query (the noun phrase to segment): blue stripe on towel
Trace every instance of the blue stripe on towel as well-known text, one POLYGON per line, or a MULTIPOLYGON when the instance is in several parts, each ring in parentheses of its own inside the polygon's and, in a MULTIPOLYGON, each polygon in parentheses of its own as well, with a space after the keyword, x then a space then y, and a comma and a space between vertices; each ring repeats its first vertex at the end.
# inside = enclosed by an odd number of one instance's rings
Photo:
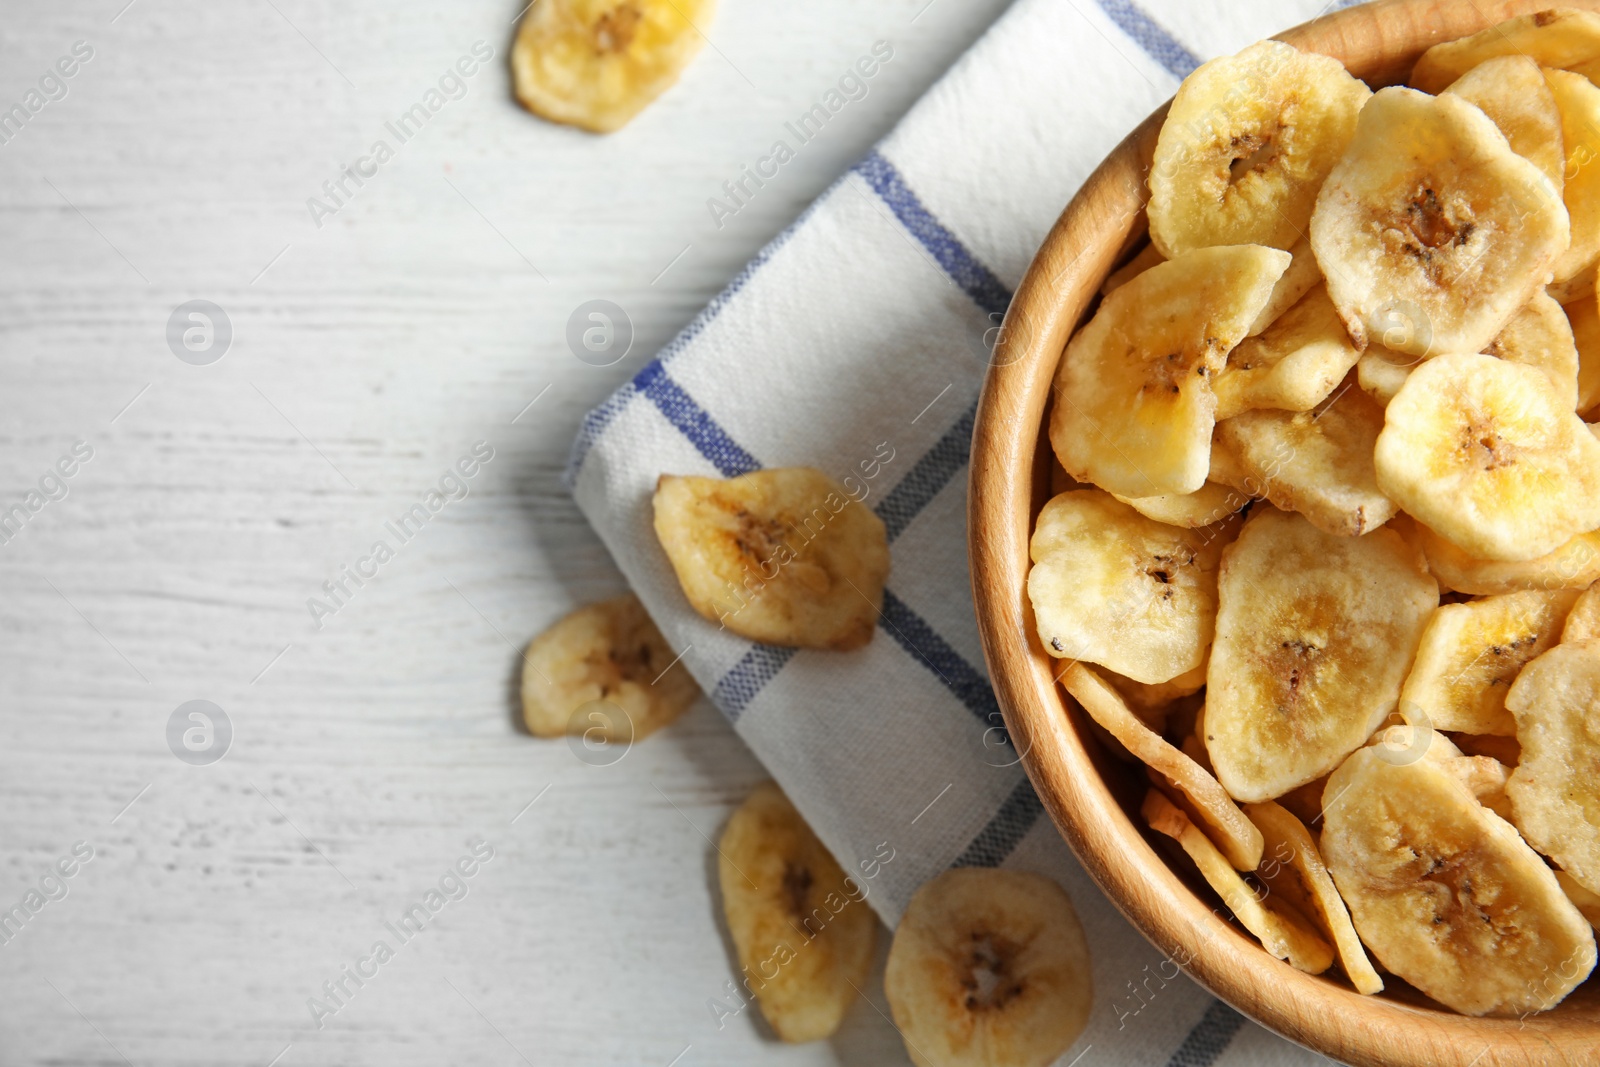
POLYGON ((1221 1001, 1214 1001, 1169 1060, 1166 1067, 1210 1067, 1226 1049, 1242 1026, 1244 1019, 1239 1013, 1221 1001))
POLYGON ((1099 5, 1106 15, 1151 57, 1180 81, 1199 66, 1201 61, 1149 15, 1129 0, 1098 0, 1099 5))
POLYGON ((711 695, 712 700, 730 722, 736 723, 748 705, 793 657, 798 649, 755 644, 717 683, 711 695))
POLYGON ((951 867, 998 867, 1005 861, 1035 824, 1044 809, 1028 778, 1024 776, 987 825, 952 863, 951 867))
POLYGON ((895 167, 874 149, 852 169, 864 178, 901 223, 981 309, 992 314, 1003 314, 1009 305, 1012 295, 1002 282, 981 262, 923 205, 895 167))
POLYGON ((760 469, 761 464, 735 441, 685 390, 670 378, 660 360, 655 360, 634 379, 633 387, 650 399, 673 426, 679 430, 724 477, 732 477, 760 469))
POLYGON ((874 510, 884 522, 891 543, 905 530, 910 523, 968 462, 976 407, 974 402, 904 477, 883 499, 874 510))
POLYGON ((988 727, 998 729, 1005 738, 1004 722, 992 689, 987 680, 917 614, 890 590, 885 588, 880 627, 908 652, 935 673, 949 690, 988 727))

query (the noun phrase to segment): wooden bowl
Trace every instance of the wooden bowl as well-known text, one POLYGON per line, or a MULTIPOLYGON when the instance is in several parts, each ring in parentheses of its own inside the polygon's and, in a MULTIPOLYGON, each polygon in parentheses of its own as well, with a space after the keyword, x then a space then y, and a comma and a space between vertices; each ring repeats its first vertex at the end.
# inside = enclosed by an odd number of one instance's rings
MULTIPOLYGON (((1145 937, 1210 991, 1272 1030, 1337 1060, 1360 1066, 1443 1067, 1600 1064, 1600 977, 1589 980, 1554 1010, 1520 1019, 1475 1019, 1446 1010, 1390 975, 1383 994, 1361 997, 1339 977, 1307 975, 1274 958, 1237 926, 1212 911, 1216 898, 1169 867, 1137 813, 1145 785, 1141 770, 1107 757, 1083 713, 1053 681, 1057 665, 1040 646, 1026 592, 1029 539, 1035 517, 1048 499, 1052 457, 1044 422, 1054 373, 1065 344, 1093 304, 1101 283, 1145 233, 1146 176, 1166 107, 1140 125, 1093 174, 1063 213, 1036 255, 1009 309, 981 399, 974 434, 969 493, 970 562, 977 614, 991 677, 1012 736, 1046 809, 1093 878, 1145 937)), ((1426 47, 1477 32, 1506 18, 1550 7, 1555 0, 1379 0, 1317 19, 1281 35, 1283 41, 1336 58, 1372 86, 1401 83, 1426 47)), ((1562 6, 1600 9, 1600 0, 1559 0, 1562 6)))

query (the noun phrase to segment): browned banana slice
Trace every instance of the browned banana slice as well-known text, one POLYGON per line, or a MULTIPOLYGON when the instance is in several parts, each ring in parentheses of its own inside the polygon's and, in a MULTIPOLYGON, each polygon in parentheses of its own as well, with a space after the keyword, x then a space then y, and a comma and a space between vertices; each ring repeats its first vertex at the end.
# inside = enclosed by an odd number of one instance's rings
POLYGON ((1414 67, 1408 83, 1424 92, 1438 93, 1480 64, 1499 56, 1527 56, 1547 67, 1565 68, 1581 64, 1600 56, 1600 17, 1592 12, 1555 8, 1506 20, 1468 37, 1435 45, 1426 51, 1414 67))
POLYGON ((1330 396, 1361 356, 1351 341, 1323 285, 1318 285, 1282 314, 1260 336, 1245 339, 1229 355, 1225 366, 1212 383, 1218 400, 1216 416, 1219 423, 1256 408, 1306 412, 1330 396))

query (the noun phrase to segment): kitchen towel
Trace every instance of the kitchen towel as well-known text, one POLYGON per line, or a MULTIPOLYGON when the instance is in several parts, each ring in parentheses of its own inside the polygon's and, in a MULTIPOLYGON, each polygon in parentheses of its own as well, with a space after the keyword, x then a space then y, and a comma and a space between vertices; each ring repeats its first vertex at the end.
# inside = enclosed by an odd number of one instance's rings
POLYGON ((1317 0, 1234 0, 1225 6, 1175 0, 1018 0, 880 143, 752 261, 673 342, 583 422, 566 476, 576 500, 689 670, 849 872, 858 872, 873 907, 892 927, 917 886, 951 865, 998 865, 1036 870, 1055 878, 1072 896, 1092 945, 1096 1000, 1089 1028, 1061 1063, 1242 1067, 1328 1062, 1247 1022, 1183 976, 1136 932, 1091 882, 1045 815, 1007 739, 980 649, 966 566, 966 469, 976 402, 995 329, 1039 242, 1091 170, 1205 58, 1229 52, 1344 4, 1317 0), (886 524, 893 564, 874 640, 850 654, 753 645, 692 611, 653 532, 651 498, 660 473, 730 476, 763 468, 801 465, 845 479, 886 524))

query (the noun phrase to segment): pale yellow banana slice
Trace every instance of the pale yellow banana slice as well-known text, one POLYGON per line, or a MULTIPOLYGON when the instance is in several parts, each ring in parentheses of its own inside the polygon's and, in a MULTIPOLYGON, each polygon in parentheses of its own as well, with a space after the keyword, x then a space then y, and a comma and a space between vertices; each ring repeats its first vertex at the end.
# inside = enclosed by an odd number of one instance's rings
POLYGON ((1318 189, 1350 139, 1358 113, 1371 92, 1338 62, 1270 39, 1205 64, 1189 75, 1178 89, 1161 132, 1150 171, 1149 218, 1152 243, 1169 259, 1194 249, 1217 245, 1258 244, 1290 250, 1303 236, 1318 189))
POLYGON ((1324 287, 1319 284, 1283 313, 1259 336, 1242 341, 1228 356, 1226 364, 1212 382, 1217 401, 1216 417, 1219 423, 1254 409, 1309 410, 1328 397, 1356 364, 1361 354, 1351 341, 1324 287))
POLYGON ((1591 891, 1600 892, 1600 638, 1558 645, 1524 667, 1506 702, 1515 719, 1522 756, 1507 786, 1517 826, 1528 842, 1591 891))
POLYGON ((1320 974, 1333 964, 1334 950, 1308 920, 1293 909, 1247 883, 1211 841, 1160 791, 1153 789, 1147 793, 1141 811, 1151 828, 1177 841, 1208 883, 1246 930, 1256 937, 1270 954, 1307 973, 1320 974))
POLYGON ((1263 833, 1265 847, 1262 864, 1254 873, 1270 892, 1284 898, 1302 914, 1313 920, 1336 950, 1341 967, 1358 992, 1368 996, 1383 990, 1383 983, 1368 958, 1312 836, 1298 817, 1276 802, 1270 801, 1245 806, 1246 813, 1263 833))
POLYGON ((1600 895, 1590 891, 1564 871, 1558 870, 1554 872, 1559 884, 1568 898, 1593 927, 1600 927, 1600 895))
POLYGON ((1410 89, 1393 87, 1380 90, 1362 111, 1351 145, 1320 190, 1309 234, 1334 303, 1359 348, 1373 342, 1418 356, 1481 351, 1544 283, 1568 243, 1568 218, 1559 193, 1536 166, 1516 154, 1486 114, 1454 94, 1431 97, 1410 89))
POLYGON ((1176 702, 1196 694, 1204 687, 1206 679, 1206 666, 1202 665, 1165 683, 1147 684, 1106 671, 1101 672, 1144 723, 1159 733, 1166 714, 1176 702))
POLYGON ((1101 288, 1102 296, 1108 295, 1150 268, 1165 261, 1165 257, 1151 244, 1147 244, 1137 255, 1107 277, 1101 288))
POLYGON ((1412 370, 1423 361, 1421 357, 1399 352, 1375 344, 1369 346, 1359 359, 1357 366, 1357 377, 1359 386, 1381 406, 1386 408, 1404 385, 1412 370))
POLYGON ((916 1067, 1047 1067, 1074 1043, 1087 1026, 1094 997, 1089 947, 1070 898, 1054 881, 1032 872, 982 868, 955 868, 924 884, 913 896, 895 932, 886 967, 884 985, 892 1016, 916 1067))
POLYGON ((1573 538, 1552 552, 1531 561, 1513 562, 1478 559, 1418 522, 1410 526, 1415 541, 1426 555, 1430 569, 1445 590, 1472 595, 1493 595, 1529 590, 1583 589, 1600 579, 1600 532, 1586 533, 1573 538))
POLYGON ((1116 497, 1146 517, 1165 524, 1187 528, 1198 528, 1214 525, 1237 513, 1249 502, 1249 498, 1227 485, 1209 480, 1197 491, 1189 494, 1166 494, 1148 497, 1116 497))
POLYGON ((781 1041, 797 1043, 825 1039, 835 1032, 871 970, 877 926, 877 918, 865 900, 865 888, 846 875, 780 789, 771 782, 758 788, 733 815, 720 837, 718 866, 724 913, 743 973, 739 985, 754 995, 763 1015, 781 1041))
POLYGON ((1446 1006, 1467 1015, 1513 1015, 1552 1008, 1586 977, 1595 963, 1594 936, 1588 924, 1563 893, 1552 872, 1508 823, 1480 804, 1457 776, 1437 759, 1398 760, 1378 746, 1357 750, 1330 778, 1321 852, 1363 941, 1382 966, 1446 1006))
POLYGON ((1251 802, 1273 799, 1332 770, 1349 753, 1364 743, 1395 705, 1428 617, 1438 603, 1438 592, 1420 554, 1394 532, 1383 528, 1358 538, 1326 534, 1302 517, 1259 504, 1222 560, 1216 635, 1208 671, 1206 722, 1208 745, 1219 780, 1233 798, 1251 802))
POLYGON ((700 690, 674 651, 653 623, 638 598, 631 594, 577 609, 533 639, 524 654, 521 688, 524 722, 530 732, 541 737, 581 734, 623 743, 639 739, 676 720, 699 696, 700 690))
POLYGON ((1494 758, 1487 756, 1461 756, 1441 760, 1442 765, 1463 783, 1480 803, 1508 822, 1513 820, 1513 814, 1506 788, 1509 781, 1510 770, 1494 758))
POLYGON ((1261 831, 1241 812, 1214 777, 1189 756, 1157 735, 1130 709, 1116 690, 1093 670, 1082 664, 1074 664, 1061 676, 1062 684, 1084 708, 1091 718, 1192 804, 1192 814, 1202 821, 1231 863, 1240 870, 1254 870, 1260 863, 1263 845, 1261 831))
POLYGON ((1504 702, 1522 667, 1557 643, 1558 636, 1578 594, 1572 590, 1518 592, 1439 607, 1430 618, 1413 666, 1400 695, 1402 706, 1409 703, 1425 711, 1435 729, 1473 734, 1516 735, 1516 724, 1504 702))
POLYGON ((1315 288, 1324 283, 1321 271, 1308 238, 1301 238, 1289 251, 1292 258, 1291 263, 1274 287, 1272 294, 1248 331, 1248 337, 1255 337, 1263 333, 1285 313, 1315 288))
POLYGON ((1600 17, 1591 12, 1568 9, 1551 9, 1506 20, 1468 37, 1436 45, 1427 50, 1413 68, 1408 84, 1425 92, 1438 93, 1480 64, 1499 56, 1526 56, 1547 67, 1566 68, 1600 57, 1600 17))
POLYGON ((1297 412, 1259 410, 1248 412, 1218 424, 1217 437, 1237 456, 1245 471, 1263 487, 1266 498, 1282 510, 1299 512, 1322 531, 1345 536, 1361 536, 1383 525, 1396 514, 1397 506, 1378 489, 1373 459, 1375 443, 1384 425, 1384 411, 1352 381, 1313 410, 1297 412))
POLYGON ((1600 584, 1595 584, 1582 592, 1569 614, 1561 634, 1561 643, 1573 643, 1600 637, 1600 584))
POLYGON ((1540 370, 1479 354, 1442 356, 1416 368, 1386 410, 1386 425, 1376 444, 1377 486, 1409 514, 1482 560, 1528 561, 1547 554, 1581 533, 1600 527, 1600 444, 1540 370))
POLYGON ((1029 548, 1033 564, 1028 577, 1028 590, 1041 642, 1052 657, 1096 663, 1147 685, 1169 681, 1200 666, 1210 645, 1216 605, 1216 572, 1229 531, 1212 528, 1189 530, 1150 520, 1102 491, 1090 489, 1065 493, 1052 499, 1040 513, 1029 548))
POLYGON ((1278 798, 1275 802, 1291 812, 1307 826, 1315 826, 1320 822, 1322 815, 1322 805, 1327 776, 1323 776, 1292 790, 1278 798))
POLYGON ((1584 296, 1562 306, 1569 319, 1579 357, 1577 412, 1589 414, 1600 404, 1600 306, 1594 296, 1584 296))
POLYGON ((1547 376, 1568 408, 1577 410, 1579 359, 1573 332, 1562 306, 1546 293, 1537 294, 1513 316, 1504 329, 1484 351, 1505 361, 1536 367, 1547 376))
POLYGON ((1206 480, 1216 401, 1209 382, 1262 309, 1291 260, 1289 253, 1255 245, 1204 248, 1150 268, 1106 297, 1092 320, 1069 342, 1056 379, 1049 437, 1059 460, 1070 475, 1126 497, 1194 493, 1206 480))
POLYGON ((841 650, 857 649, 871 641, 890 564, 885 525, 874 513, 828 476, 809 467, 757 471, 726 480, 666 474, 660 478, 654 499, 654 528, 689 602, 703 616, 748 639, 772 645, 841 650))
POLYGON ((527 9, 512 50, 511 62, 516 98, 529 110, 544 118, 598 132, 610 132, 621 128, 676 81, 705 43, 701 31, 713 14, 716 0, 539 0, 527 9))
POLYGON ((1550 293, 1563 303, 1593 295, 1596 282, 1596 264, 1600 257, 1600 168, 1594 165, 1600 152, 1600 88, 1583 76, 1569 71, 1549 70, 1545 75, 1560 112, 1566 164, 1563 198, 1569 217, 1570 245, 1554 265, 1550 293))
POLYGON ((1514 151, 1536 165, 1559 191, 1563 188, 1566 165, 1560 112, 1541 66, 1527 55, 1503 55, 1486 60, 1461 76, 1445 91, 1459 96, 1483 110, 1507 139, 1514 151))

